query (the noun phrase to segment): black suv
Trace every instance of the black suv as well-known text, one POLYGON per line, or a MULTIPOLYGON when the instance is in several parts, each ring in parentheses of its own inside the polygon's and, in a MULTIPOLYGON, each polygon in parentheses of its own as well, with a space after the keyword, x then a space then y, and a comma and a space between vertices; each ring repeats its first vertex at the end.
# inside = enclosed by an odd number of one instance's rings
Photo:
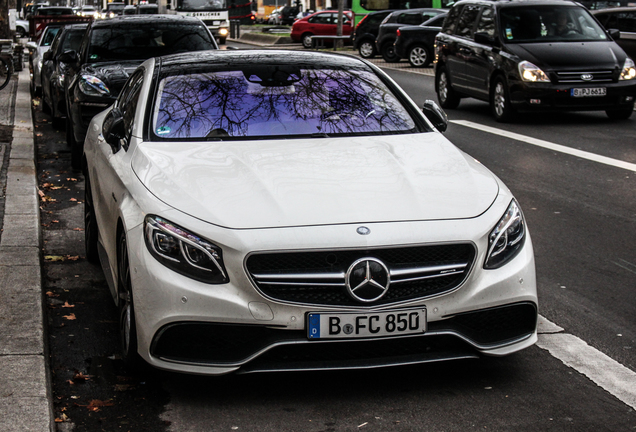
POLYGON ((604 110, 611 119, 628 119, 633 112, 636 93, 636 69, 634 63, 613 40, 620 33, 614 30, 606 31, 582 5, 568 0, 480 1, 465 0, 453 5, 436 40, 436 77, 435 86, 440 103, 445 108, 457 108, 461 97, 472 97, 489 102, 496 121, 509 121, 517 111, 563 111, 604 110))
POLYGON ((376 42, 376 46, 378 51, 386 62, 397 62, 401 59, 395 54, 394 45, 397 35, 396 33, 399 28, 404 26, 419 25, 447 11, 442 9, 422 8, 418 9, 398 10, 392 13, 384 19, 380 26, 376 42))
POLYGON ((199 18, 171 15, 137 15, 115 17, 111 19, 92 21, 85 33, 78 52, 69 51, 59 56, 59 61, 66 63, 68 67, 65 79, 66 87, 65 97, 67 109, 67 141, 71 148, 71 160, 73 168, 80 169, 84 141, 89 123, 93 116, 102 111, 113 103, 130 74, 146 59, 177 53, 218 49, 214 37, 199 18))
POLYGON ((356 26, 352 35, 353 48, 358 50, 361 57, 366 58, 372 58, 377 54, 377 50, 375 46, 375 41, 379 31, 379 26, 388 15, 394 11, 392 10, 381 10, 383 11, 371 12, 364 16, 360 22, 356 26))

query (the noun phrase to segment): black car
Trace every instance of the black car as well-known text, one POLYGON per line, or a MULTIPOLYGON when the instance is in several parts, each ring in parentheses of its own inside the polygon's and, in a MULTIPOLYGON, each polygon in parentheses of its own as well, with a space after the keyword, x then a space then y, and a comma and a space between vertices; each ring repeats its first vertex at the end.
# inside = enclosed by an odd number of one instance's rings
POLYGON ((69 65, 66 79, 67 87, 65 95, 67 110, 67 140, 71 148, 72 165, 76 170, 81 167, 82 148, 88 125, 93 116, 106 108, 114 102, 130 73, 146 59, 175 53, 219 49, 207 27, 198 18, 172 15, 138 15, 117 17, 107 20, 91 21, 78 51, 65 52, 59 60, 69 65))
POLYGON ((393 10, 381 10, 383 11, 371 12, 364 16, 360 22, 356 26, 352 35, 352 42, 354 49, 358 50, 361 57, 366 58, 373 58, 377 53, 375 43, 379 30, 379 26, 387 16, 393 12, 393 10))
POLYGON ((292 25, 296 19, 296 17, 300 11, 300 8, 295 6, 286 6, 281 10, 280 17, 280 23, 283 25, 292 25))
POLYGON ((43 63, 41 71, 42 102, 43 110, 50 113, 54 126, 58 127, 62 117, 66 116, 66 104, 64 94, 64 83, 67 67, 64 62, 59 61, 59 57, 65 52, 78 50, 82 39, 88 25, 87 23, 82 23, 78 24, 70 24, 63 27, 58 33, 52 44, 51 49, 43 55, 43 63))
POLYGON ((408 59, 412 67, 425 67, 432 63, 434 56, 434 44, 436 35, 441 29, 446 14, 441 14, 433 18, 418 26, 408 26, 402 27, 397 30, 397 37, 394 45, 395 53, 398 57, 408 59))
POLYGON ((408 25, 419 25, 440 14, 448 11, 441 9, 421 8, 419 9, 412 9, 395 11, 386 17, 380 26, 376 42, 376 48, 386 62, 397 62, 401 59, 395 54, 394 47, 394 43, 397 36, 396 33, 398 28, 408 25))
POLYGON ((620 31, 620 37, 616 41, 632 60, 636 59, 636 7, 624 7, 620 8, 614 8, 591 11, 595 17, 607 30, 612 29, 616 29, 620 31))
POLYGON ((106 8, 102 10, 102 16, 105 18, 112 18, 119 15, 123 15, 124 10, 126 6, 126 4, 122 2, 109 2, 106 7, 106 8))
POLYGON ((496 121, 510 121, 516 112, 529 111, 580 111, 605 110, 609 117, 615 119, 628 119, 633 112, 636 93, 636 66, 612 38, 618 31, 607 32, 580 3, 567 0, 537 0, 496 2, 473 0, 466 0, 453 5, 436 40, 435 86, 440 103, 445 108, 457 108, 462 97, 472 97, 489 102, 496 121))

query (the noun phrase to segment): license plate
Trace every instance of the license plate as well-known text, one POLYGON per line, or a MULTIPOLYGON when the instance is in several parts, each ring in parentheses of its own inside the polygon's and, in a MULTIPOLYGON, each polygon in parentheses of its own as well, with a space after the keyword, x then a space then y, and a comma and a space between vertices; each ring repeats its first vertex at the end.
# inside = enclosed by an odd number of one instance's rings
POLYGON ((589 97, 606 96, 606 88, 571 88, 571 97, 589 97))
POLYGON ((416 310, 402 310, 386 312, 364 313, 309 313, 307 320, 308 338, 313 340, 320 339, 371 338, 422 333, 426 332, 426 309, 418 309, 416 310))
POLYGON ((215 20, 214 22, 213 20, 213 25, 217 26, 220 25, 221 22, 217 20, 215 20))

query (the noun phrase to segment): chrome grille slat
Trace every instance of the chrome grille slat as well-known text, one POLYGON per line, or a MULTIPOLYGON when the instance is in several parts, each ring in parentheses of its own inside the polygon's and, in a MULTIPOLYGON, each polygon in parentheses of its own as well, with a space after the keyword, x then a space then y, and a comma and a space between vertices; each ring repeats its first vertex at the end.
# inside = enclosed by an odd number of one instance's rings
POLYGON ((557 78, 559 83, 592 83, 613 82, 615 79, 615 70, 593 70, 591 71, 559 71, 555 72, 557 78), (583 75, 592 75, 592 79, 589 80, 585 80, 580 77, 583 75))

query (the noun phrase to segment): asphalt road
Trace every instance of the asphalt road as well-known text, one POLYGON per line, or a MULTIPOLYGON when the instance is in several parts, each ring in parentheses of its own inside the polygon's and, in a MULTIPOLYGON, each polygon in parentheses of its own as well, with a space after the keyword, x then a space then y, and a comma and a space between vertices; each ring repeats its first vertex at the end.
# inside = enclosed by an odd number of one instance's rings
MULTIPOLYGON (((187 376, 147 369, 127 371, 118 359, 117 315, 100 269, 83 260, 82 176, 70 170, 70 156, 63 130, 55 131, 37 105, 35 112, 45 246, 44 284, 47 291, 50 350, 56 416, 60 430, 93 431, 131 430, 136 431, 463 431, 467 430, 524 431, 624 431, 636 429, 635 405, 626 403, 610 388, 604 389, 575 366, 567 366, 550 351, 537 345, 510 357, 368 371, 230 376, 211 378, 187 376)), ((636 263, 636 172, 537 146, 518 139, 493 134, 454 122, 467 121, 636 164, 635 119, 624 122, 609 121, 603 113, 527 117, 512 125, 499 125, 490 118, 487 103, 463 101, 459 109, 448 112, 451 122, 446 137, 488 167, 508 185, 519 200, 528 221, 536 253, 541 314, 564 329, 564 333, 580 339, 629 371, 636 371, 636 302, 634 298, 636 263)), ((432 78, 403 72, 389 72, 418 103, 435 98, 432 78)))

